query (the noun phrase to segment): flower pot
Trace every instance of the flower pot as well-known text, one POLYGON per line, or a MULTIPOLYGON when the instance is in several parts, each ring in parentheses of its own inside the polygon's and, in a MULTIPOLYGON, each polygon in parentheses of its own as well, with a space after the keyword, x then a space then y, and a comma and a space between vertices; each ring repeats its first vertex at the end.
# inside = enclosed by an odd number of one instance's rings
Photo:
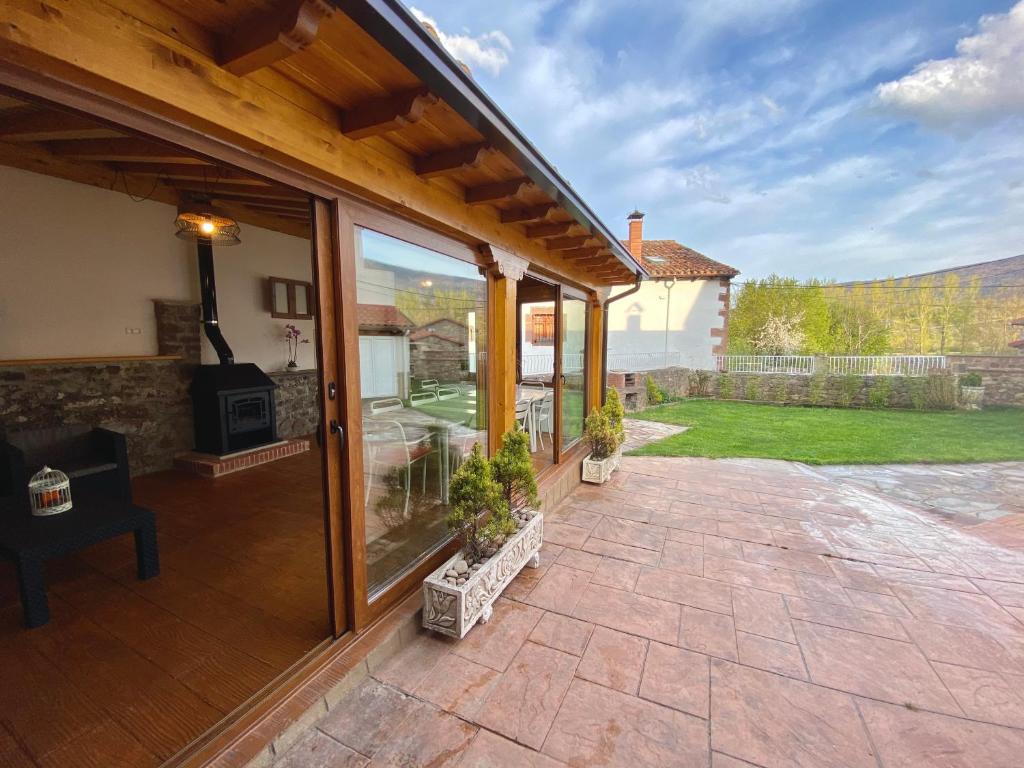
POLYGON ((598 484, 603 484, 610 478, 613 471, 617 468, 618 460, 615 454, 603 459, 599 460, 592 459, 590 455, 584 459, 582 466, 582 478, 583 482, 598 484))
POLYGON ((457 638, 462 638, 477 622, 486 623, 491 616, 493 603, 524 566, 536 568, 539 564, 539 550, 543 541, 543 513, 532 511, 532 516, 522 528, 509 538, 499 550, 479 567, 467 571, 465 583, 452 585, 445 577, 445 573, 466 557, 460 552, 426 578, 423 584, 423 627, 457 638))
POLYGON ((979 410, 982 408, 985 389, 984 387, 971 387, 965 386, 960 389, 961 395, 961 405, 964 409, 971 410, 979 410))

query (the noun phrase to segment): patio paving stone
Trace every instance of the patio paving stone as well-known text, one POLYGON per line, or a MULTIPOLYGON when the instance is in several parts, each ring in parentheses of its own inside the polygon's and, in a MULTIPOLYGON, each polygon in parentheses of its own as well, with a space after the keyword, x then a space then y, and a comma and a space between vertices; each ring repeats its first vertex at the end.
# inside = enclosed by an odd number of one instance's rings
POLYGON ((391 738, 392 732, 410 716, 420 714, 427 705, 421 701, 372 679, 368 679, 331 710, 319 723, 318 728, 331 737, 363 755, 372 756, 391 738))
POLYGON ((576 670, 577 677, 630 694, 636 694, 639 687, 647 651, 648 641, 637 637, 598 626, 591 636, 585 652, 576 670))
POLYGON ((732 617, 683 605, 680 634, 678 644, 686 648, 713 656, 737 661, 736 629, 732 617))
POLYGON ((807 674, 799 646, 749 633, 737 632, 737 642, 739 661, 743 664, 797 679, 807 680, 807 674))
POLYGON ((546 610, 571 615, 580 599, 584 588, 590 579, 590 573, 555 564, 551 567, 525 599, 528 604, 546 610))
POLYGON ((369 759, 335 740, 317 728, 313 728, 303 735, 277 764, 281 768, 361 768, 369 763, 369 759))
POLYGON ((665 542, 662 552, 662 556, 659 565, 663 568, 699 577, 703 575, 703 550, 702 546, 669 540, 665 542))
POLYGON ((422 681, 415 691, 417 696, 465 719, 472 721, 499 677, 499 672, 454 654, 447 654, 430 672, 422 681))
POLYGON ((543 616, 543 612, 534 607, 500 597, 495 603, 492 618, 487 624, 479 624, 462 640, 452 645, 452 653, 500 672, 506 669, 520 647, 543 616))
POLYGON ((583 547, 584 551, 599 555, 618 559, 645 565, 656 565, 660 559, 660 551, 632 546, 592 537, 586 541, 583 547))
POLYGON ((477 728, 461 719, 429 705, 424 705, 424 709, 406 720, 402 727, 391 733, 385 744, 374 756, 369 765, 373 768, 407 768, 411 766, 428 766, 439 768, 448 768, 457 764, 477 732, 477 728))
POLYGON ((546 613, 531 634, 529 640, 577 656, 582 656, 592 633, 595 625, 555 613, 546 613))
POLYGON ((744 587, 733 587, 731 592, 735 625, 738 630, 792 643, 796 642, 789 615, 783 597, 777 593, 744 587))
POLYGON ((684 649, 651 641, 644 666, 640 689, 640 697, 706 719, 709 714, 710 680, 710 660, 708 656, 684 649))
POLYGON ((728 586, 716 581, 660 568, 644 568, 638 578, 635 589, 636 593, 721 613, 732 614, 732 592, 728 586))
POLYGON ((809 600, 786 595, 785 602, 791 618, 860 632, 908 642, 909 638, 898 620, 885 615, 846 606, 809 600))
POLYGON ((673 644, 677 642, 680 618, 680 607, 672 603, 597 585, 589 584, 583 593, 573 614, 577 618, 650 639, 673 644))
POLYGON ((459 768, 559 768, 565 764, 548 756, 525 747, 486 730, 480 730, 458 764, 459 768))
POLYGON ((587 540, 589 533, 587 529, 576 526, 563 523, 545 521, 544 530, 544 536, 545 540, 562 546, 576 549, 580 549, 584 542, 587 540))
POLYGON ((606 516, 595 526, 590 537, 638 548, 660 551, 665 542, 666 534, 665 529, 645 523, 606 516))
POLYGON ((1024 674, 988 671, 941 663, 933 663, 933 667, 966 714, 973 719, 1024 729, 1024 674))
POLYGON ((591 578, 591 583, 612 587, 632 592, 641 572, 641 565, 604 556, 591 578))
POLYGON ((574 549, 566 549, 561 553, 556 562, 560 565, 592 573, 595 571, 602 559, 601 556, 574 549))

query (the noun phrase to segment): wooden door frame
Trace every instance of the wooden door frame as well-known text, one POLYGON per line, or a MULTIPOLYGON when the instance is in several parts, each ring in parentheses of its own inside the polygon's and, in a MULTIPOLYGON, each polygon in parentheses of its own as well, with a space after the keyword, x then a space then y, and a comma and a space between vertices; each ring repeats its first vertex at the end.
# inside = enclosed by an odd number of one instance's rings
MULTIPOLYGON (((583 372, 583 386, 581 392, 583 399, 583 418, 586 418, 589 401, 589 362, 591 357, 590 330, 590 300, 586 293, 572 287, 559 283, 557 321, 559 325, 557 336, 557 348, 556 359, 561 369, 561 364, 563 351, 562 347, 563 343, 561 324, 563 320, 562 310, 566 296, 573 300, 582 302, 584 307, 584 349, 583 372)), ((570 445, 563 448, 561 440, 563 425, 561 405, 559 403, 557 424, 558 434, 558 441, 556 445, 557 463, 561 463, 569 453, 573 452, 580 443, 583 437, 577 439, 570 445)), ((564 390, 564 384, 559 376, 559 391, 564 390)))

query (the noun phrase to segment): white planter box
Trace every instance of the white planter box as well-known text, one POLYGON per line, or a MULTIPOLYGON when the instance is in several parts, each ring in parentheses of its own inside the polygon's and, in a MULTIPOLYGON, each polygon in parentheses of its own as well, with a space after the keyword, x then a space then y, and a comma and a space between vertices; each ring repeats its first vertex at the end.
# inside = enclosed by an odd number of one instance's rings
POLYGON ((539 552, 543 539, 543 514, 539 512, 502 545, 501 549, 478 569, 471 572, 463 585, 453 585, 444 580, 444 574, 459 560, 465 558, 462 553, 453 557, 423 581, 423 627, 457 638, 463 638, 477 621, 485 624, 491 616, 493 603, 504 589, 525 565, 536 568, 539 564, 539 552))
POLYGON ((961 396, 961 403, 962 407, 968 410, 980 410, 983 403, 985 389, 982 387, 969 387, 965 386, 960 388, 961 396))
POLYGON ((598 484, 603 484, 610 478, 612 473, 618 466, 618 456, 614 454, 602 460, 597 460, 591 459, 589 455, 583 462, 582 467, 582 478, 583 482, 598 484))

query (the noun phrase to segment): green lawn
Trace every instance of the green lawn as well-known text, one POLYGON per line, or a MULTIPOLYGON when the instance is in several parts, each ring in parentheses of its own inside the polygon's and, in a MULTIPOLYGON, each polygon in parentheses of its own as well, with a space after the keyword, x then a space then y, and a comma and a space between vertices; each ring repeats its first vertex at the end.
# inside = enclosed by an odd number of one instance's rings
POLYGON ((975 412, 956 411, 936 412, 810 408, 701 400, 690 400, 663 405, 632 417, 691 427, 687 432, 640 448, 630 455, 726 457, 754 457, 792 460, 815 464, 942 463, 1024 460, 1024 408, 993 408, 975 412))

